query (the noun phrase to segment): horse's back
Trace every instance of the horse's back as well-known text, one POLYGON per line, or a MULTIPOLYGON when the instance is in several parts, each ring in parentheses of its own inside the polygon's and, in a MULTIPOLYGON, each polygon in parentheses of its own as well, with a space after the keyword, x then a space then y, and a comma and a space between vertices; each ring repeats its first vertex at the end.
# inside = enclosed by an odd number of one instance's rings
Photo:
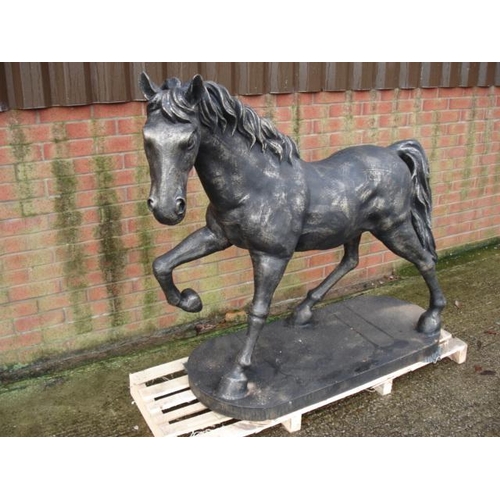
POLYGON ((382 224, 393 224, 406 217, 408 212, 410 181, 410 171, 397 153, 388 148, 370 145, 362 145, 348 148, 339 151, 321 161, 303 164, 309 191, 309 205, 305 219, 303 235, 297 249, 301 250, 331 248, 342 244, 365 231, 370 231, 382 224))

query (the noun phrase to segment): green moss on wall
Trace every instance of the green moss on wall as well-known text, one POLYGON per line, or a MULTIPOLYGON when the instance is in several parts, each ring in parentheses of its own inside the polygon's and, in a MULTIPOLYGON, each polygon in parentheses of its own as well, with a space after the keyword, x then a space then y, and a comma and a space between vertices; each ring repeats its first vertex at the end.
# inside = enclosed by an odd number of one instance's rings
POLYGON ((126 250, 122 240, 122 214, 114 184, 113 171, 113 159, 109 156, 104 156, 105 148, 105 130, 100 120, 92 120, 91 127, 95 154, 92 159, 96 176, 97 186, 97 197, 96 201, 98 208, 99 220, 96 232, 96 238, 99 242, 100 249, 99 258, 99 264, 106 286, 112 327, 119 327, 125 324, 127 320, 127 316, 124 311, 120 289, 120 282, 125 278, 126 250))
POLYGON ((301 117, 299 97, 298 94, 295 94, 294 102, 292 105, 292 136, 297 145, 300 151, 301 117))
POLYGON ((352 146, 354 143, 354 127, 353 104, 353 92, 349 90, 345 92, 346 98, 344 107, 343 112, 343 139, 344 147, 352 146))
POLYGON ((64 158, 67 141, 64 123, 55 123, 52 128, 53 139, 56 146, 56 154, 57 158, 52 161, 52 173, 55 179, 55 186, 57 194, 54 200, 54 210, 56 214, 56 220, 55 225, 58 230, 58 241, 64 248, 66 255, 63 269, 65 281, 68 288, 74 320, 74 326, 77 334, 89 333, 92 329, 92 315, 86 300, 86 270, 84 260, 85 256, 79 241, 79 235, 82 222, 82 214, 77 208, 76 196, 77 188, 77 181, 72 162, 64 158))
POLYGON ((376 112, 377 104, 379 100, 379 95, 377 89, 371 89, 369 95, 370 93, 369 116, 369 141, 374 144, 378 143, 379 128, 378 125, 378 116, 376 112))
POLYGON ((143 270, 145 285, 145 289, 142 302, 142 317, 146 324, 146 328, 150 330, 154 330, 154 325, 150 320, 154 316, 155 306, 157 303, 157 292, 158 286, 152 275, 152 264, 155 257, 153 252, 154 244, 154 240, 152 230, 153 222, 153 218, 148 209, 146 203, 147 195, 146 182, 149 181, 148 168, 146 164, 140 164, 136 170, 136 179, 137 185, 145 185, 144 200, 136 202, 136 208, 138 232, 140 248, 140 260, 143 270))
POLYGON ((275 103, 273 96, 270 94, 266 94, 265 99, 265 109, 264 116, 276 125, 275 116, 275 108, 274 101, 275 103))
POLYGON ((401 120, 401 115, 399 107, 400 88, 394 89, 392 104, 392 116, 391 139, 392 143, 396 142, 399 138, 399 128, 401 120))
POLYGON ((437 111, 433 111, 432 114, 433 118, 432 119, 431 147, 429 158, 431 163, 437 162, 438 148, 439 140, 441 131, 440 130, 440 113, 437 111))
POLYGON ((17 191, 20 207, 20 212, 23 217, 28 217, 37 215, 32 203, 33 195, 33 190, 31 180, 31 173, 34 165, 29 161, 32 155, 32 145, 28 140, 22 125, 17 122, 14 117, 14 121, 9 125, 10 139, 9 143, 14 157, 14 168, 17 187, 17 191))
POLYGON ((472 169, 474 161, 474 149, 476 141, 476 126, 477 104, 477 99, 476 95, 472 95, 472 100, 469 119, 467 123, 466 142, 466 154, 464 164, 464 168, 463 181, 464 179, 463 187, 461 191, 461 195, 462 201, 468 197, 469 190, 473 181, 471 178, 472 169))
POLYGON ((108 296, 112 327, 118 327, 124 324, 127 319, 123 309, 119 282, 124 279, 124 270, 126 262, 126 250, 122 241, 121 211, 113 184, 112 165, 112 158, 104 156, 94 156, 93 160, 95 167, 98 191, 97 196, 97 202, 99 213, 99 221, 96 234, 100 247, 99 265, 105 281, 108 296))

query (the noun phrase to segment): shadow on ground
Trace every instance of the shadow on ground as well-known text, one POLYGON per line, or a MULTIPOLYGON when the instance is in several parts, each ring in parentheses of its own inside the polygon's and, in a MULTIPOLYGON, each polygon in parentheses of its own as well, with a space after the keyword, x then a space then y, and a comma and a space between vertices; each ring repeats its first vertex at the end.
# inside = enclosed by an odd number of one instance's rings
MULTIPOLYGON (((382 397, 373 392, 363 392, 327 406, 303 416, 302 429, 292 436, 500 436, 500 246, 496 245, 444 259, 440 265, 439 279, 449 302, 444 314, 444 328, 469 345, 466 364, 458 365, 447 359, 398 378, 394 383, 392 394, 382 397)), ((129 374, 188 355, 205 338, 201 336, 190 340, 164 342, 163 346, 101 361, 43 376, 19 381, 0 388, 0 436, 152 436, 129 393, 128 380, 129 374)), ((429 296, 421 278, 410 275, 366 292, 373 295, 389 295, 426 307, 429 296)), ((284 428, 278 426, 263 432, 258 436, 290 436, 284 428)))

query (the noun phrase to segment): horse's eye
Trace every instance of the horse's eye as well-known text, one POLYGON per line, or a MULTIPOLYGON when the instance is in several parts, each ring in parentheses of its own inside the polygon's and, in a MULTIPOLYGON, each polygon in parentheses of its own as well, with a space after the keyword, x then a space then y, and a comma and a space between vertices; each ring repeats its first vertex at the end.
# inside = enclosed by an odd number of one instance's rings
POLYGON ((186 144, 186 149, 191 150, 189 149, 193 149, 196 143, 196 134, 193 132, 189 138, 186 144))

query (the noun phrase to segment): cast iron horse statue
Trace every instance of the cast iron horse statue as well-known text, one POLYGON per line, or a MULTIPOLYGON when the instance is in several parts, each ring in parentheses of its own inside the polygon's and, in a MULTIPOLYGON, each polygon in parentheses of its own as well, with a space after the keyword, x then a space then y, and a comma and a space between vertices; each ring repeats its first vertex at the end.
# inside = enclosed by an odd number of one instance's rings
POLYGON ((221 380, 217 392, 222 399, 235 400, 244 397, 247 391, 246 369, 250 366, 254 347, 268 315, 273 295, 294 252, 343 246, 345 253, 338 267, 296 307, 290 319, 293 325, 307 325, 311 319, 313 306, 322 299, 331 287, 358 264, 358 249, 362 233, 368 231, 384 243, 390 250, 414 264, 422 275, 430 292, 430 305, 418 321, 417 330, 424 335, 437 335, 441 327, 441 312, 446 303, 436 277, 435 266, 437 258, 431 227, 431 198, 428 163, 421 145, 414 140, 400 141, 388 147, 364 145, 344 149, 321 161, 309 163, 302 160, 293 140, 277 131, 273 124, 230 95, 223 86, 204 80, 198 75, 184 85, 176 78, 168 79, 159 87, 143 72, 139 83, 147 101, 147 120, 143 130, 145 150, 150 167, 151 189, 147 206, 161 224, 174 225, 182 221, 186 212, 186 186, 189 173, 194 165, 210 201, 206 214, 206 226, 194 232, 173 249, 155 260, 153 265, 154 273, 170 304, 192 313, 203 309, 199 295, 192 289, 179 291, 173 282, 172 271, 180 265, 235 245, 249 250, 254 272, 254 297, 249 311, 246 340, 231 369, 221 380))

